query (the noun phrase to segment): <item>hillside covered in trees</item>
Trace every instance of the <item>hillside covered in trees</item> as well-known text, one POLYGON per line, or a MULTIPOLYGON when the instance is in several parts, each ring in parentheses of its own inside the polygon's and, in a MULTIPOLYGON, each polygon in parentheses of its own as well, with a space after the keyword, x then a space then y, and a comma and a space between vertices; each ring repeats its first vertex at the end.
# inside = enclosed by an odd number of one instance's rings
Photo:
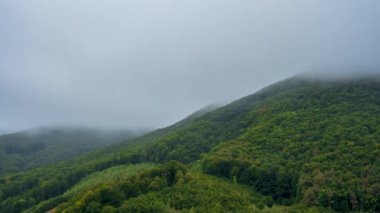
POLYGON ((43 212, 51 210, 58 212, 300 212, 304 211, 317 212, 380 211, 380 78, 376 76, 351 79, 331 80, 327 81, 298 77, 285 80, 270 86, 252 95, 245 97, 230 104, 185 120, 174 125, 116 145, 100 149, 67 161, 44 167, 14 174, 3 175, 0 179, 0 212, 43 212))

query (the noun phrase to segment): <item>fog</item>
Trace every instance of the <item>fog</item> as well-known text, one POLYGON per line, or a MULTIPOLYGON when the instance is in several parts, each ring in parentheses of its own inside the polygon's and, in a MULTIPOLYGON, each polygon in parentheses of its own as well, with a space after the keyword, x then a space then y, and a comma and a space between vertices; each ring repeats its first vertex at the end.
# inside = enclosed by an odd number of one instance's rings
POLYGON ((324 72, 326 76, 335 71, 345 74, 365 72, 380 72, 380 1, 376 0, 244 0, 240 1, 224 0, 76 0, 0 0, 0 131, 12 131, 44 125, 80 125, 113 128, 157 128, 171 124, 202 107, 214 103, 224 103, 252 93, 267 85, 302 72, 324 72))

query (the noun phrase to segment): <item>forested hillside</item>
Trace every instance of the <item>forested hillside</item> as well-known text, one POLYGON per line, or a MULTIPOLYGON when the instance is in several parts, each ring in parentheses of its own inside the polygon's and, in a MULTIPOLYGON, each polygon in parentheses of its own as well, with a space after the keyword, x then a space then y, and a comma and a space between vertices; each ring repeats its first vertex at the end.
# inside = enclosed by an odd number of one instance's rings
POLYGON ((380 77, 324 81, 299 77, 295 77, 270 86, 254 94, 212 111, 178 123, 170 127, 158 130, 130 141, 95 151, 68 161, 46 167, 4 176, 0 179, 1 199, 0 208, 2 212, 42 212, 53 209, 57 212, 176 212, 284 212, 305 211, 316 212, 339 211, 380 211, 380 77))
POLYGON ((73 127, 42 127, 0 136, 0 175, 11 172, 15 172, 29 169, 54 163, 72 158, 81 154, 89 152, 98 148, 114 144, 121 141, 135 137, 142 134, 139 132, 115 130, 102 130, 93 128, 73 127))

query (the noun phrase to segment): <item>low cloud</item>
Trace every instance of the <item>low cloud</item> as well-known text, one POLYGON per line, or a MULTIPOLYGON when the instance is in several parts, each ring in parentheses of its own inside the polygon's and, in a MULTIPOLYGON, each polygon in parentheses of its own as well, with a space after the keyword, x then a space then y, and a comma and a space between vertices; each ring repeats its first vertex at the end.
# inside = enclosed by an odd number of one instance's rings
POLYGON ((378 26, 380 2, 376 0, 355 1, 357 0, 267 1, 235 1, 217 0, 203 1, 141 0, 131 1, 117 0, 105 1, 73 0, 63 1, 53 0, 49 1, 3 0, 0 5, 0 130, 9 129, 14 130, 49 124, 82 125, 122 128, 153 127, 163 127, 208 104, 224 101, 229 101, 254 92, 269 84, 301 72, 313 71, 338 70, 344 75, 353 72, 370 71, 374 73, 380 72, 380 30, 378 26))

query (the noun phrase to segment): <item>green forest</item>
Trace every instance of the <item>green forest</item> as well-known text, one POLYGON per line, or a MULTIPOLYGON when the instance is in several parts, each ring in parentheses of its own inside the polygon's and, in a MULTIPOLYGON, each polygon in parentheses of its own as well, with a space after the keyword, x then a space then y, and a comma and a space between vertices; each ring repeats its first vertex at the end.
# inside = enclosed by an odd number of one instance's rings
POLYGON ((83 212, 135 212, 270 212, 380 212, 380 77, 325 81, 294 77, 269 86, 253 94, 221 107, 202 110, 171 126, 113 145, 97 149, 64 161, 15 172, 10 164, 1 164, 0 171, 12 171, 12 173, 3 172, 0 177, 0 212, 83 212))

